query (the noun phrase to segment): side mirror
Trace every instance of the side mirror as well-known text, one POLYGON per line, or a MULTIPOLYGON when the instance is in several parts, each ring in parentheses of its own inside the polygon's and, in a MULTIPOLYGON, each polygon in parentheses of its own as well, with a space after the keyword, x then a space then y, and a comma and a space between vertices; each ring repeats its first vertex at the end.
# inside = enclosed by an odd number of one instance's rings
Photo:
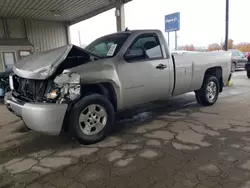
POLYGON ((129 61, 139 59, 143 59, 145 57, 145 53, 143 49, 141 48, 137 48, 135 49, 131 49, 127 50, 127 51, 124 56, 125 60, 129 61))

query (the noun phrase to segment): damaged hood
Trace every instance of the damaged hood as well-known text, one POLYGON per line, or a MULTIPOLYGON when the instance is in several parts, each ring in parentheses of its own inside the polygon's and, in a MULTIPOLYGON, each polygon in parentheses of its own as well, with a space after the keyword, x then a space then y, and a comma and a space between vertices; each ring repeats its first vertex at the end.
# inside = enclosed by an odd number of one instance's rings
POLYGON ((70 52, 73 48, 76 48, 84 53, 85 54, 92 55, 94 55, 89 52, 83 49, 73 45, 67 45, 62 47, 51 50, 44 52, 42 52, 32 55, 26 57, 17 62, 13 67, 13 70, 16 75, 29 79, 35 79, 42 80, 46 79, 52 75, 54 74, 58 67, 67 57, 70 52))

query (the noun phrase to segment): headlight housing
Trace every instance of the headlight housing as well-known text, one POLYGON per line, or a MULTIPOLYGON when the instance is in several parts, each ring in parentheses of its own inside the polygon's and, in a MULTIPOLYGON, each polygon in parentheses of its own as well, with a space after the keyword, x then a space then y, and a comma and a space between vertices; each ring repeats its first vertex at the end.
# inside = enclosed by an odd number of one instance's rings
POLYGON ((59 95, 59 90, 57 89, 52 90, 51 92, 47 93, 47 99, 52 99, 50 100, 56 99, 59 95))
POLYGON ((72 101, 73 101, 80 97, 81 95, 80 75, 81 74, 77 73, 65 72, 61 74, 54 79, 54 82, 57 87, 61 89, 60 90, 59 92, 54 91, 48 95, 46 96, 49 97, 55 97, 56 99, 56 93, 59 95, 60 92, 60 101, 64 101, 68 99, 72 101))
POLYGON ((74 85, 79 84, 80 84, 80 75, 79 73, 75 73, 65 72, 67 73, 63 73, 55 78, 54 80, 54 84, 55 83, 60 87, 61 87, 66 84, 74 85))
POLYGON ((11 90, 14 90, 14 84, 13 80, 13 76, 12 72, 9 76, 9 85, 11 90))

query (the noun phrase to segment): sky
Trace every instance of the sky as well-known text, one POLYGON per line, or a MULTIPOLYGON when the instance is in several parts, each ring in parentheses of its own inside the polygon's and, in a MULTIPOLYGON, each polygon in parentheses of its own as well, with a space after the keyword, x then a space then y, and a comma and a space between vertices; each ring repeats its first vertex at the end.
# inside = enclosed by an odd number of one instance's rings
MULTIPOLYGON (((165 15, 180 11, 180 31, 178 31, 178 46, 189 44, 204 47, 213 43, 220 43, 225 38, 225 4, 226 0, 134 0, 125 5, 125 9, 126 25, 130 30, 135 29, 161 29, 167 39, 167 34, 164 32, 165 28, 165 15)), ((79 38, 78 31, 80 31, 81 44, 88 44, 100 36, 111 33, 116 32, 116 26, 115 9, 111 10, 71 26, 70 31, 73 44, 79 45, 79 38)), ((242 42, 250 42, 250 33, 249 16, 250 0, 230 0, 230 5, 229 38, 233 39, 235 44, 242 42)), ((174 49, 174 31, 170 35, 170 47, 174 49)))

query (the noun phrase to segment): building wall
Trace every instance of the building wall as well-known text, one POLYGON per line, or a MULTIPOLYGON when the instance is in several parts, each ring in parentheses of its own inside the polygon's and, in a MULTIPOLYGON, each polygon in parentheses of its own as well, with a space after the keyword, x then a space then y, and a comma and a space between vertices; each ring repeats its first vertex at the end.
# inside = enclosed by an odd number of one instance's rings
POLYGON ((3 25, 3 21, 4 20, 0 19, 0 38, 3 38, 4 36, 4 30, 3 25))
POLYGON ((24 20, 12 19, 0 19, 0 38, 24 38, 26 37, 25 30, 24 20))
POLYGON ((2 54, 0 52, 0 72, 3 72, 3 65, 2 58, 2 54))
POLYGON ((30 46, 0 46, 0 72, 4 71, 5 68, 3 60, 3 54, 1 53, 6 52, 14 52, 15 54, 15 59, 18 60, 20 59, 20 51, 32 51, 32 47, 30 46))
MULTIPOLYGON (((0 18, 0 38, 9 38, 13 39, 18 38, 27 38, 33 46, 31 51, 34 53, 38 52, 45 51, 62 46, 68 44, 68 40, 67 27, 66 23, 62 22, 42 21, 25 20, 17 19, 6 19, 0 18)), ((3 48, 0 48, 0 73, 3 68, 2 56, 3 48)), ((10 47, 6 46, 8 49, 12 48, 18 52, 19 47, 21 49, 24 47, 20 46, 10 47)))
POLYGON ((12 38, 25 38, 26 36, 25 32, 24 21, 22 20, 16 20, 8 19, 7 22, 7 27, 9 32, 9 36, 7 37, 12 38))
POLYGON ((44 51, 59 47, 68 44, 67 27, 66 23, 62 22, 42 21, 25 20, 17 19, 16 20, 10 19, 0 19, 0 41, 2 37, 3 38, 27 38, 34 46, 34 51, 44 51))
POLYGON ((34 45, 34 52, 37 52, 49 50, 58 47, 65 45, 66 45, 68 40, 67 35, 67 28, 65 24, 66 23, 58 22, 38 21, 25 21, 26 26, 27 30, 27 37, 30 42, 34 45))

